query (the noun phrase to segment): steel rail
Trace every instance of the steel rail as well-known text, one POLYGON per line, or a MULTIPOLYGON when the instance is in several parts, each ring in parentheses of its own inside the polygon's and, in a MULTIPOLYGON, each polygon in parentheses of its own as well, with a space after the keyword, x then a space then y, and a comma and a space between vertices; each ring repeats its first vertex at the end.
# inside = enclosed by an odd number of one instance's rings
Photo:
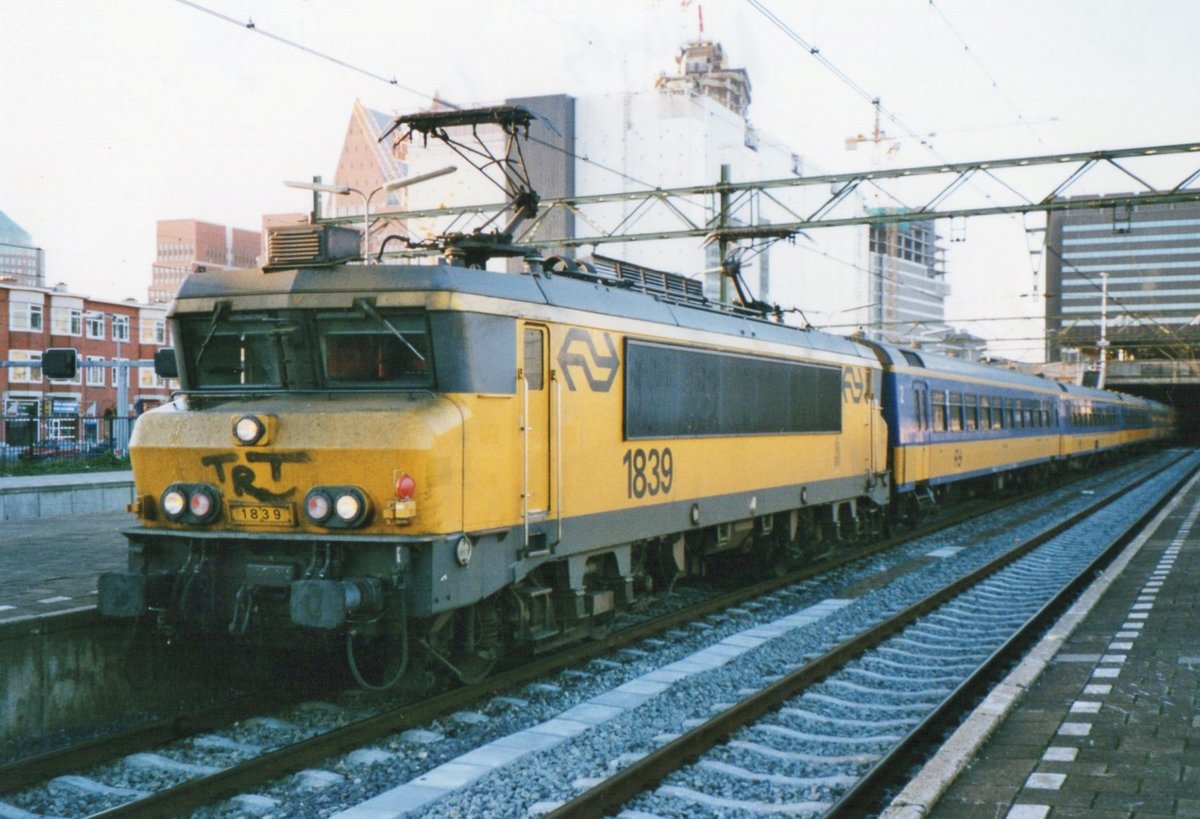
MULTIPOLYGON (((927 536, 970 520, 1020 503, 1043 492, 1045 487, 1015 494, 1004 499, 947 513, 918 527, 771 578, 646 622, 621 628, 601 640, 587 642, 553 655, 521 675, 498 674, 469 689, 472 693, 463 697, 467 702, 560 668, 583 662, 712 613, 736 606, 748 599, 764 595, 823 572, 830 571, 894 547, 910 539, 927 536)), ((269 696, 254 695, 231 702, 219 703, 168 719, 157 720, 75 745, 0 765, 0 794, 16 791, 67 773, 78 772, 154 746, 170 743, 262 712, 317 695, 313 689, 304 688, 297 695, 269 696)), ((280 749, 272 762, 278 771, 286 773, 303 767, 308 762, 290 762, 280 749)), ((416 712, 394 715, 391 721, 402 729, 425 718, 416 712)), ((99 816, 139 816, 132 804, 113 808, 99 816)), ((160 792, 161 808, 169 812, 171 788, 160 792)), ((375 731, 386 734, 387 715, 380 715, 375 731)), ((216 792, 221 792, 220 773, 207 778, 216 792)), ((189 810, 215 800, 196 802, 194 796, 188 796, 189 810)), ((1060 481, 1056 487, 1087 479, 1083 475, 1077 479, 1060 481)), ((457 703, 443 706, 453 711, 457 703)), ((258 773, 258 782, 268 777, 258 773)))
POLYGON ((423 723, 466 706, 480 698, 527 683, 556 670, 576 665, 697 619, 785 587, 822 572, 826 572, 893 547, 909 539, 923 536, 1017 503, 1037 492, 1028 492, 944 519, 919 529, 885 539, 792 572, 778 578, 771 578, 646 622, 625 627, 602 639, 578 644, 553 655, 498 674, 482 682, 379 714, 203 777, 190 780, 138 800, 93 814, 91 819, 140 818, 155 819, 164 815, 181 815, 260 785, 265 781, 299 770, 328 758, 368 744, 382 737, 423 723))
POLYGON ((1192 470, 1117 536, 1112 543, 1087 565, 952 692, 830 808, 825 817, 856 817, 874 813, 890 787, 902 781, 915 759, 926 758, 926 754, 916 754, 919 748, 935 744, 945 731, 958 723, 965 709, 995 681, 997 674, 1023 653, 1060 615, 1095 578, 1153 519, 1170 500, 1173 494, 1199 470, 1192 470))
MULTIPOLYGON (((253 695, 212 705, 178 716, 153 721, 67 747, 20 759, 0 765, 0 794, 12 792, 64 774, 111 762, 123 756, 152 746, 165 744, 251 716, 268 709, 282 707, 319 694, 306 687, 297 695, 271 696, 253 695)), ((1003 502, 940 519, 935 523, 793 571, 782 577, 769 579, 650 621, 616 631, 606 640, 586 644, 601 653, 674 627, 689 620, 736 605, 750 597, 765 594, 823 571, 828 571, 894 546, 904 539, 922 536, 1017 502, 1024 498, 1023 493, 1003 502)), ((496 688, 492 680, 486 680, 478 689, 484 693, 489 686, 496 688)), ((566 665, 580 658, 573 657, 561 661, 566 665)))
MULTIPOLYGON (((671 773, 686 766, 745 726, 754 723, 867 651, 871 650, 915 621, 1111 503, 1114 497, 1109 495, 1015 548, 842 643, 763 689, 664 745, 546 815, 546 819, 570 819, 594 817, 614 812, 635 797, 655 786, 671 773)), ((1149 480, 1155 475, 1146 475, 1119 492, 1119 497, 1149 480)), ((892 753, 887 756, 887 772, 903 758, 903 754, 892 753)), ((841 816, 853 815, 846 811, 841 816)))
MULTIPOLYGON (((181 815, 244 791, 276 777, 293 772, 374 741, 383 736, 402 731, 464 707, 481 698, 525 684, 554 671, 588 661, 699 618, 782 588, 818 573, 828 571, 898 544, 902 537, 884 540, 777 578, 771 578, 663 616, 618 630, 601 639, 578 644, 558 653, 493 676, 476 685, 466 686, 422 701, 391 710, 268 753, 226 769, 169 787, 149 796, 93 814, 91 819, 142 817, 153 819, 166 815, 181 815)), ((940 523, 931 530, 954 524, 940 523)), ((906 533, 903 538, 914 537, 919 533, 906 533)))

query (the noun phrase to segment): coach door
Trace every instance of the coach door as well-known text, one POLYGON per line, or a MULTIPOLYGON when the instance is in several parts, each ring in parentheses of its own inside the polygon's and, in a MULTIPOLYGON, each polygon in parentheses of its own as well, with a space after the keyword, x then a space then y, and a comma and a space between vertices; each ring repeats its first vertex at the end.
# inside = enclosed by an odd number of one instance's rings
POLYGON ((550 477, 550 384, 548 364, 547 329, 542 325, 525 324, 522 333, 521 365, 518 388, 522 391, 523 482, 522 511, 525 519, 527 548, 535 552, 538 544, 529 542, 528 528, 530 521, 544 519, 549 509, 550 477))
POLYGON ((928 399, 928 386, 923 382, 914 382, 912 392, 913 404, 911 414, 906 422, 901 422, 901 432, 902 442, 906 444, 906 473, 902 478, 905 483, 924 481, 929 479, 930 439, 931 420, 928 399), (903 431, 905 427, 911 428, 911 434, 904 436, 903 431))

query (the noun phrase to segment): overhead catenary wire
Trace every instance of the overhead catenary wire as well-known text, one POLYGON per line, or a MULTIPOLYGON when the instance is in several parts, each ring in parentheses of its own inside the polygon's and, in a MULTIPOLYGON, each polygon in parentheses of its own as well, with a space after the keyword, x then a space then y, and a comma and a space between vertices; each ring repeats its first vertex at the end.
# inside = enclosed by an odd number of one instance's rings
POLYGON ((963 36, 950 20, 935 0, 927 0, 929 6, 939 17, 962 46, 965 52, 985 76, 993 89, 1004 101, 1017 117, 1019 123, 1030 131, 1039 145, 1046 146, 1041 136, 1000 85, 996 79, 983 63, 977 52, 971 48, 963 36))
POLYGON ((400 83, 394 76, 390 78, 315 49, 260 28, 251 20, 242 21, 209 8, 191 0, 175 0, 181 4, 233 24, 255 33, 357 73, 385 83, 420 97, 441 103, 453 107, 458 107, 444 100, 439 100, 435 96, 400 83))
POLYGON ((760 0, 746 0, 750 5, 793 42, 809 53, 813 58, 856 94, 875 108, 880 114, 930 151, 934 151, 933 147, 923 136, 903 122, 891 111, 883 105, 879 96, 871 93, 861 85, 821 52, 820 48, 808 42, 760 0))
MULTIPOLYGON (((760 0, 747 0, 750 6, 761 14, 786 36, 808 53, 857 95, 872 105, 877 112, 899 128, 909 137, 915 140, 935 157, 941 161, 946 161, 926 138, 904 122, 895 114, 883 105, 880 96, 872 94, 821 52, 820 48, 808 42, 760 0)), ((997 177, 988 169, 983 169, 983 173, 1015 195, 1029 201, 1027 197, 997 177)), ((989 193, 983 192, 984 197, 989 200, 993 199, 989 193)))
MULTIPOLYGON (((402 90, 439 105, 458 110, 463 107, 436 94, 423 91, 401 83, 394 76, 389 77, 301 43, 271 32, 257 25, 252 19, 241 20, 209 8, 193 0, 176 0, 176 2, 282 44, 364 76, 402 90)), ((649 187, 654 185, 564 148, 531 136, 530 141, 561 153, 568 157, 591 165, 599 169, 619 176, 627 181, 649 187)))

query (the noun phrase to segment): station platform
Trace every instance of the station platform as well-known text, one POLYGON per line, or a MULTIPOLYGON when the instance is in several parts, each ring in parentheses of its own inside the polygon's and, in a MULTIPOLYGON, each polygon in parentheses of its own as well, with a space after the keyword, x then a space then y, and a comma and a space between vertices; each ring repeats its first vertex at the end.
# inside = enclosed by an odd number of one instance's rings
POLYGON ((984 700, 883 815, 891 819, 929 816, 938 819, 996 818, 1031 819, 1200 816, 1200 583, 1200 481, 1194 478, 1187 487, 1090 587, 1009 677, 984 700))
POLYGON ((127 541, 118 530, 136 523, 136 516, 126 511, 108 511, 3 521, 0 533, 0 628, 7 622, 35 616, 48 615, 95 605, 97 578, 101 572, 124 569, 127 562, 127 541))

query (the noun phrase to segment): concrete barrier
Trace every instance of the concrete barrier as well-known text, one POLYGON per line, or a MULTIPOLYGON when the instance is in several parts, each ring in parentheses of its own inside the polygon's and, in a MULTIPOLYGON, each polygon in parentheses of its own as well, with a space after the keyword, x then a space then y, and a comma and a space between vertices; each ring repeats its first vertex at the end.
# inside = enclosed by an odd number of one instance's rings
POLYGON ((213 661, 203 644, 170 647, 150 639, 135 639, 131 622, 101 618, 93 607, 50 616, 30 617, 0 623, 0 760, 17 759, 58 746, 71 736, 188 712, 196 703, 207 703, 229 695, 232 668, 213 661))
POLYGON ((76 516, 100 512, 121 511, 134 499, 134 485, 131 471, 78 473, 29 477, 0 478, 0 520, 14 520, 71 515, 76 516))

